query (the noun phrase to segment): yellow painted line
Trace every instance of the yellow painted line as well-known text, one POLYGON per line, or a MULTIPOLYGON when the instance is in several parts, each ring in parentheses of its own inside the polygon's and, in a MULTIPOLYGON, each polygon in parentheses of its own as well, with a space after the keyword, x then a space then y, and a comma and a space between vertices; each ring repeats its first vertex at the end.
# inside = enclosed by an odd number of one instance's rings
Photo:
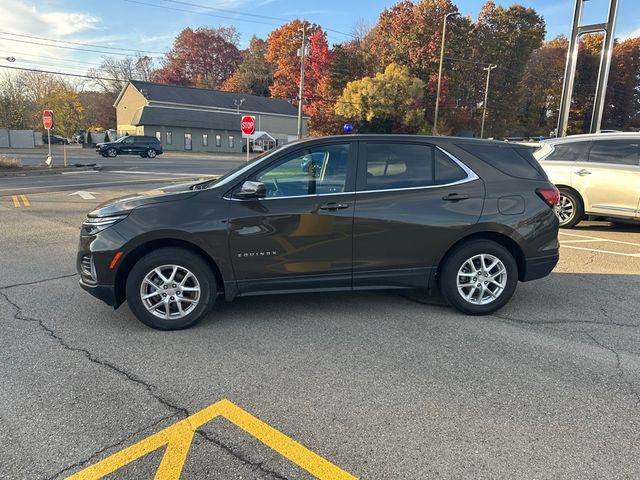
POLYGON ((198 428, 218 417, 223 417, 278 453, 321 480, 355 480, 353 476, 247 412, 228 400, 221 400, 202 410, 100 461, 67 478, 67 480, 97 480, 116 471, 126 465, 166 445, 164 454, 154 478, 156 480, 179 480, 185 462, 195 433, 198 428))
POLYGON ((30 207, 30 203, 26 196, 24 195, 20 195, 20 196, 25 207, 30 207))
POLYGON ((20 201, 19 203, 18 197, 14 195, 15 196, 12 196, 13 203, 16 208, 20 208, 21 206, 20 201))

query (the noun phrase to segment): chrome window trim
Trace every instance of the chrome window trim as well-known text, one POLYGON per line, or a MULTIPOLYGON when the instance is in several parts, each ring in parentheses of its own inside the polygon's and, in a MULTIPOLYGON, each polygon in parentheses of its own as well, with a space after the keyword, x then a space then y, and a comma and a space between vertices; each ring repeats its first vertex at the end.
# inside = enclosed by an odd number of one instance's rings
POLYGON ((635 208, 621 207, 617 206, 601 205, 593 205, 592 208, 597 208, 613 210, 625 212, 636 213, 638 210, 635 208))
MULTIPOLYGON (((478 175, 464 163, 445 150, 438 146, 433 146, 443 153, 461 168, 467 176, 463 179, 445 184, 419 186, 417 187, 408 187, 372 190, 367 190, 318 194, 275 197, 267 197, 256 199, 259 200, 274 200, 298 198, 306 198, 345 195, 355 195, 373 193, 404 191, 408 191, 449 187, 459 185, 481 179, 478 175)), ((225 196, 224 199, 234 201, 246 201, 250 199, 239 199, 225 196)))

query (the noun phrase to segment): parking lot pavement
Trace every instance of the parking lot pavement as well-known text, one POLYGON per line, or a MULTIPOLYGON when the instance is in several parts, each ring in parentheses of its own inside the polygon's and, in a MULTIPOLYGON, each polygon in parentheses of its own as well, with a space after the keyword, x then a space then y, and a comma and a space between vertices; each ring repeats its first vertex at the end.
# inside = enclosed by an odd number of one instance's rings
POLYGON ((174 332, 153 331, 135 320, 125 305, 116 312, 79 289, 74 264, 80 224, 87 211, 104 199, 136 191, 137 185, 99 187, 95 200, 69 195, 70 191, 25 193, 29 206, 16 207, 10 194, 0 194, 2 234, 0 293, 0 421, 2 478, 91 478, 92 469, 117 468, 108 478, 151 479, 157 471, 176 472, 163 455, 180 465, 184 478, 232 478, 288 479, 337 477, 378 479, 457 478, 638 478, 640 420, 640 229, 590 221, 560 234, 562 260, 550 278, 519 285, 513 300, 493 317, 466 317, 440 304, 439 299, 412 292, 331 293, 241 298, 231 303, 219 302, 210 317, 192 329, 174 332), (233 406, 200 425, 201 416, 189 429, 180 421, 208 407, 217 408, 227 399, 233 406), (125 455, 143 453, 160 438, 154 434, 166 435, 167 443, 125 465, 125 455), (309 470, 329 463, 338 470, 309 470))

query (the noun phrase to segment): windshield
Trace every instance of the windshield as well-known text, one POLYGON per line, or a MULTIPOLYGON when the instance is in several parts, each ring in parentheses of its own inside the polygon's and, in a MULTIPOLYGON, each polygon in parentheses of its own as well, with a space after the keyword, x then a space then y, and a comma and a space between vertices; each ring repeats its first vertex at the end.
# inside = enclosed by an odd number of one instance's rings
POLYGON ((126 139, 130 137, 126 136, 123 136, 125 137, 122 137, 116 140, 114 143, 120 143, 124 141, 126 139))

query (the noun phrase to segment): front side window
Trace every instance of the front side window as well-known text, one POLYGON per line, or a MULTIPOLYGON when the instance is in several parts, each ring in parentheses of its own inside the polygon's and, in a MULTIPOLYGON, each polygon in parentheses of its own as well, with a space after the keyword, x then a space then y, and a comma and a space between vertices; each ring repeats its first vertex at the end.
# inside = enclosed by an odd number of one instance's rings
POLYGON ((172 132, 168 131, 167 133, 166 131, 166 143, 169 145, 173 144, 172 143, 172 132))
POLYGON ((133 144, 135 139, 135 137, 128 137, 122 142, 125 144, 133 144))
POLYGON ((228 137, 228 144, 229 148, 234 148, 234 135, 233 137, 232 135, 228 137))
POLYGON ((345 190, 350 151, 350 144, 337 144, 327 146, 310 148, 295 153, 287 157, 257 174, 253 180, 264 183, 267 189, 267 197, 284 197, 338 193, 345 190))
POLYGON ((208 134, 204 133, 202 135, 202 146, 208 146, 208 134))
POLYGON ((589 155, 589 162, 591 162, 637 166, 639 165, 639 142, 631 140, 599 140, 594 142, 589 155))

